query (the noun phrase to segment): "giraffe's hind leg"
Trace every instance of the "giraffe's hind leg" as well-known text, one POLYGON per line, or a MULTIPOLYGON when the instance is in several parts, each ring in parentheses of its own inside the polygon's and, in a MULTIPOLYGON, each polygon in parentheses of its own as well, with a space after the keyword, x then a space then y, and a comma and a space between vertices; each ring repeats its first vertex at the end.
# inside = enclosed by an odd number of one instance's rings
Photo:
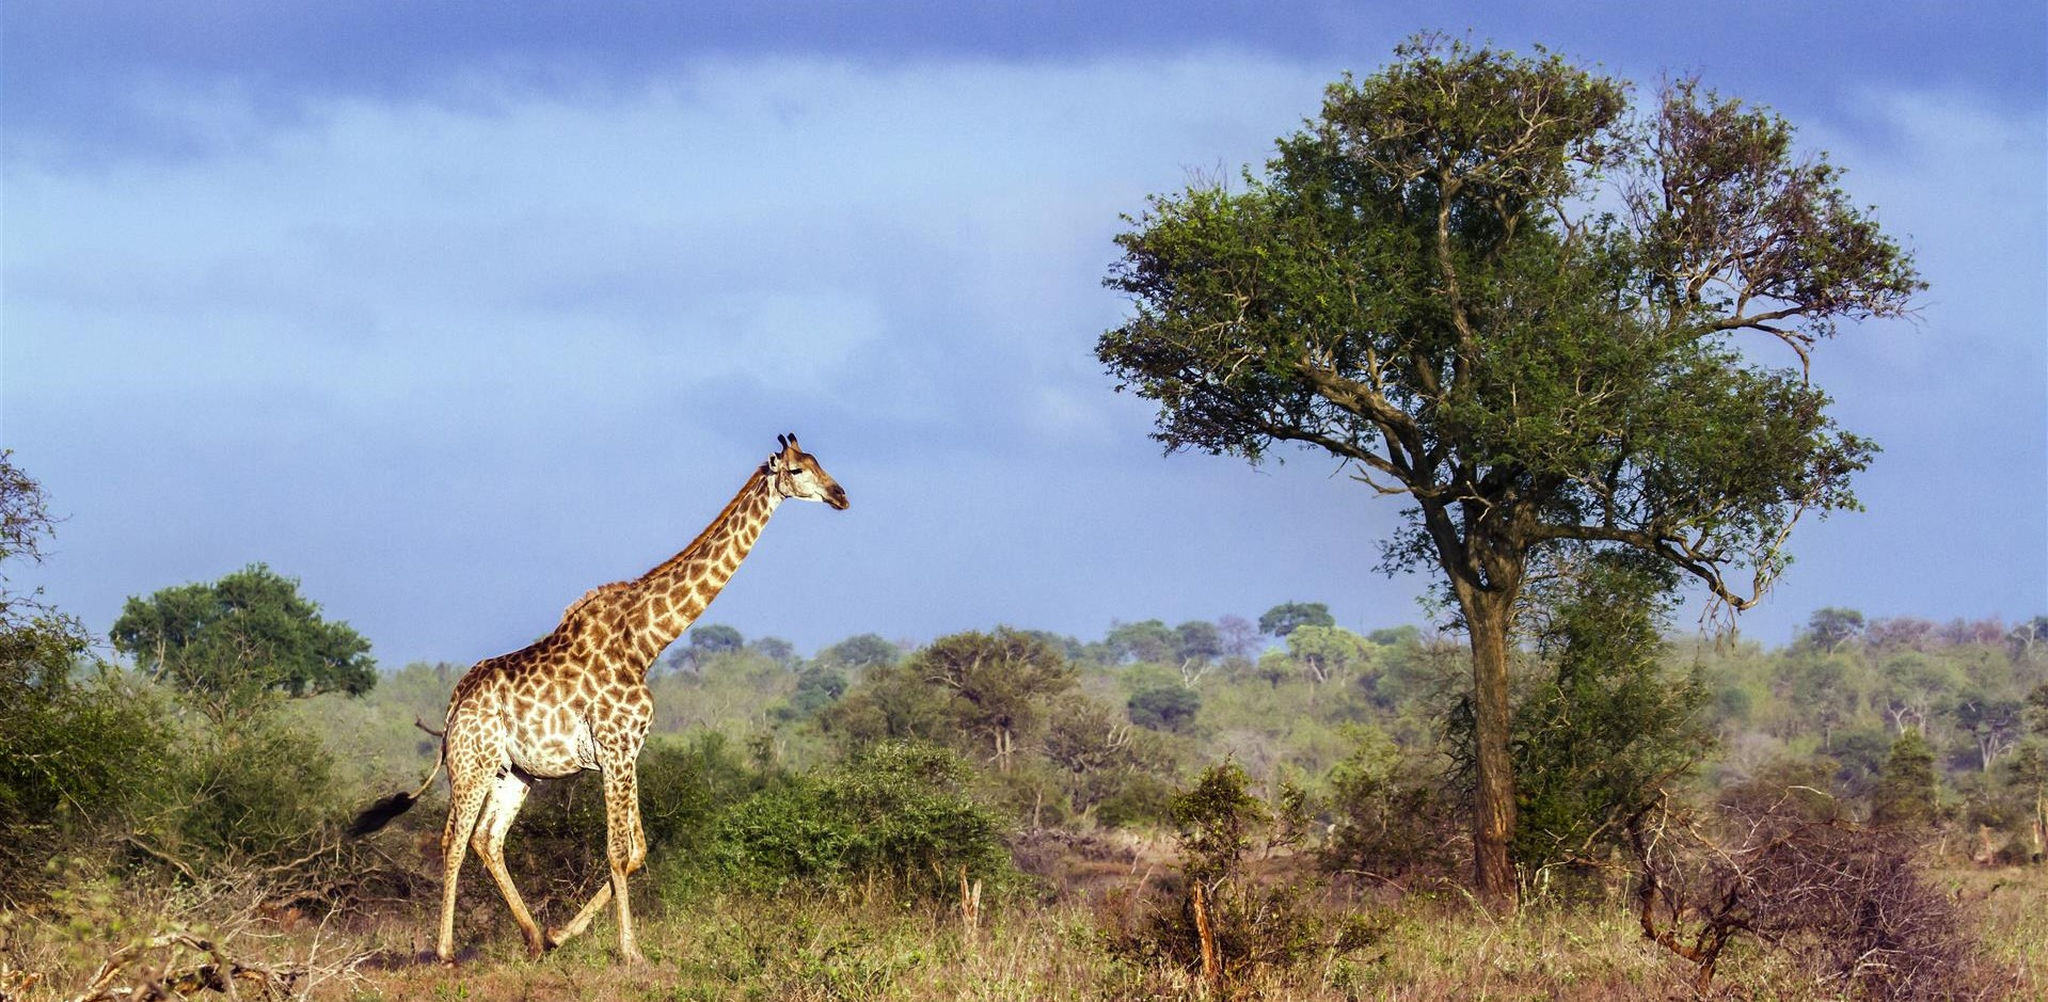
POLYGON ((530 789, 530 781, 515 769, 507 769, 492 786, 473 835, 474 847, 493 879, 522 931, 529 955, 537 958, 545 948, 541 931, 520 896, 503 861, 503 849, 507 834, 530 789))
POLYGON ((443 857, 443 890, 436 955, 443 964, 454 963, 454 929, 459 873, 482 810, 492 790, 492 785, 451 768, 451 803, 442 839, 443 857))
POLYGON ((551 927, 546 933, 546 945, 550 948, 558 947, 584 931, 597 913, 610 902, 613 891, 611 883, 608 878, 571 921, 561 927, 551 927))

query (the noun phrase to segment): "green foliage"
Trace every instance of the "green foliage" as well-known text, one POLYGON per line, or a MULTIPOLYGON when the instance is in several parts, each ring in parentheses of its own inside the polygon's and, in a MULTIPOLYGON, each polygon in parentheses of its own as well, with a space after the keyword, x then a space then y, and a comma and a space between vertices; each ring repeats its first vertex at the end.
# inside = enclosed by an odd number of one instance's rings
POLYGON ((700 624, 692 627, 688 632, 686 645, 681 654, 681 659, 692 665, 700 664, 709 657, 739 650, 745 645, 745 638, 736 628, 722 624, 700 624))
POLYGON ((692 862, 711 850, 714 828, 724 812, 772 782, 772 776, 755 767, 718 731, 700 731, 688 736, 655 741, 643 752, 637 767, 643 824, 653 865, 661 866, 671 861, 692 862))
POLYGON ((766 636, 756 638, 748 643, 748 647, 785 668, 794 668, 800 661, 793 644, 779 637, 766 636))
MULTIPOLYGON (((716 850, 716 832, 728 812, 775 781, 775 775, 750 763, 723 733, 700 729, 683 736, 656 736, 643 751, 636 767, 643 829, 648 842, 648 868, 664 895, 681 898, 716 884, 717 873, 711 859, 716 850)), ((586 771, 566 778, 537 781, 507 843, 508 863, 531 901, 582 899, 610 876, 603 849, 608 828, 599 775, 586 771)), ((437 821, 429 816, 419 822, 431 826, 437 821)))
POLYGON ((1205 620, 1191 620, 1180 624, 1174 628, 1175 639, 1174 660, 1184 662, 1205 663, 1225 654, 1225 643, 1222 633, 1216 624, 1205 620))
POLYGON ((1539 51, 1535 58, 1426 35, 1397 48, 1397 61, 1367 79, 1331 85, 1319 118, 1277 143, 1276 156, 1235 190, 1211 181, 1157 198, 1117 241, 1124 253, 1105 283, 1132 298, 1131 317, 1099 337, 1095 355, 1124 388, 1158 404, 1156 438, 1168 446, 1260 460, 1276 446, 1300 445, 1334 455, 1371 488, 1410 499, 1402 527, 1385 542, 1383 568, 1439 570, 1474 652, 1475 832, 1482 892, 1493 899, 1510 894, 1507 837, 1514 827, 1508 641, 1522 588, 1558 551, 1587 546, 1636 553, 1693 575, 1716 600, 1746 608, 1785 566, 1784 537, 1799 517, 1856 507, 1848 481, 1872 459, 1874 445, 1837 427, 1803 363, 1840 321, 1904 315, 1922 286, 1909 257, 1847 196, 1832 165, 1796 159, 1785 121, 1678 81, 1655 106, 1631 115, 1626 85, 1539 51), (1770 369, 1749 360, 1737 335, 1775 337, 1801 364, 1770 369))
POLYGON ((304 850, 349 805, 335 784, 333 758, 318 737, 266 717, 233 729, 200 735, 182 750, 172 789, 176 810, 164 832, 169 849, 188 860, 242 860, 276 862, 304 850))
POLYGON ((1260 632, 1267 635, 1284 638, 1301 626, 1332 627, 1336 624, 1325 603, 1290 602, 1273 606, 1259 617, 1258 626, 1260 632))
POLYGON ((791 697, 799 679, 782 665, 750 646, 705 657, 693 670, 651 674, 648 683, 655 702, 654 732, 681 733, 701 728, 719 731, 736 740, 768 726, 777 704, 791 697))
POLYGON ((163 705, 146 686, 90 657, 90 639, 79 620, 43 604, 36 593, 20 594, 5 586, 13 561, 40 561, 42 543, 54 528, 40 484, 12 463, 11 452, 0 451, 0 903, 35 894, 44 860, 104 834, 122 832, 144 794, 152 790, 164 775, 171 730, 163 705))
POLYGON ((1276 811, 1250 792, 1250 778, 1237 764, 1227 761, 1205 769, 1192 786, 1171 796, 1169 810, 1177 833, 1184 890, 1154 899, 1135 915, 1122 913, 1106 939, 1112 953, 1148 962, 1164 962, 1192 972, 1203 970, 1205 945, 1213 947, 1219 987, 1227 997, 1262 970, 1287 967, 1313 956, 1336 957, 1368 944, 1384 930, 1349 915, 1331 916, 1310 906, 1315 880, 1300 878, 1263 885, 1250 874, 1250 851, 1255 840, 1274 841, 1290 837, 1288 822, 1302 815, 1300 791, 1283 790, 1282 810, 1276 811))
POLYGON ((774 711, 778 720, 789 721, 808 719, 844 696, 848 687, 848 680, 841 671, 822 665, 809 665, 798 671, 795 689, 786 705, 774 711))
POLYGON ((1158 777, 1171 774, 1175 767, 1174 757, 1154 733, 1135 728, 1124 715, 1087 696, 1072 692, 1051 702, 1041 750, 1047 767, 1055 774, 1069 814, 1085 815, 1093 811, 1097 822, 1110 827, 1161 822, 1166 817, 1165 800, 1172 788, 1158 777))
POLYGON ((15 659, 25 644, 43 649, 78 651, 77 636, 62 629, 30 627, 0 632, 0 902, 31 892, 42 863, 58 852, 123 834, 171 770, 172 729, 164 701, 140 679, 100 666, 84 677, 32 668, 15 659), (25 642, 24 632, 43 633, 40 639, 25 642))
POLYGON ((1129 776, 1112 791, 1101 797, 1095 806, 1095 819, 1103 826, 1109 828, 1151 828, 1164 825, 1171 820, 1171 806, 1174 789, 1170 783, 1149 774, 1140 773, 1129 776))
POLYGON ((1698 764, 1712 741, 1699 716, 1708 694, 1698 674, 1667 669, 1661 628, 1667 620, 1673 579, 1665 568, 1616 555, 1595 556, 1549 583, 1535 598, 1546 614, 1537 635, 1536 652, 1547 660, 1554 674, 1521 700, 1514 713, 1513 744, 1520 824, 1512 845, 1515 862, 1532 870, 1557 863, 1593 861, 1621 843, 1623 820, 1655 802, 1663 790, 1698 764))
POLYGON ((1938 808, 1933 752, 1921 736, 1913 732, 1906 732, 1893 743, 1872 797, 1872 823, 1890 826, 1926 826, 1935 820, 1938 808))
POLYGON ((857 743, 886 739, 912 739, 945 743, 967 754, 986 755, 1002 770, 1009 770, 1021 745, 1036 740, 1045 725, 1045 704, 1072 689, 1076 672, 1063 653, 1041 635, 999 627, 993 634, 970 631, 939 638, 900 664, 870 669, 865 683, 822 717, 825 727, 851 736, 857 743))
POLYGON ((886 742, 865 748, 846 763, 814 773, 787 776, 733 808, 719 823, 711 852, 722 875, 743 887, 772 891, 794 881, 840 887, 880 878, 894 881, 908 891, 933 897, 957 893, 957 875, 963 868, 975 879, 1004 878, 1009 866, 1001 827, 994 814, 971 794, 972 770, 956 754, 941 748, 906 742, 886 742))
POLYGON ((873 633, 864 633, 847 638, 820 651, 816 658, 818 663, 852 673, 890 666, 900 661, 902 653, 896 645, 873 633))
POLYGON ((1128 718, 1139 726, 1154 730, 1180 732, 1191 726, 1201 706, 1201 697, 1196 691, 1178 684, 1167 684, 1144 688, 1133 694, 1127 703, 1128 718))
POLYGON ((378 680, 368 642, 345 623, 324 621, 317 605, 298 595, 298 581, 277 575, 263 564, 255 564, 208 584, 191 584, 162 589, 146 600, 130 597, 110 633, 115 649, 134 658, 139 669, 173 684, 218 725, 228 725, 251 710, 267 692, 302 697, 333 691, 359 695, 370 690, 378 680))
POLYGON ((1254 838, 1272 822, 1272 813, 1250 790, 1250 778, 1238 764, 1228 761, 1205 768, 1191 787, 1172 796, 1168 809, 1179 839, 1182 869, 1191 880, 1213 885, 1241 874, 1254 838))
POLYGON ((1865 624, 1864 616, 1856 610, 1837 607, 1825 607, 1812 612, 1801 638, 1829 653, 1860 636, 1865 624))
POLYGON ((1181 637, 1160 619, 1150 619, 1138 622, 1113 624, 1103 643, 1109 664, 1136 662, 1163 663, 1173 658, 1181 642, 1181 637))
POLYGON ((1293 628, 1285 636, 1288 656, 1319 684, 1347 676, 1364 669, 1372 661, 1373 649, 1366 639, 1348 630, 1331 625, 1304 623, 1293 628))
POLYGON ((1533 58, 1428 37, 1401 47, 1400 60, 1368 80, 1331 85, 1319 121, 1278 143, 1277 156, 1239 192, 1207 184, 1152 201, 1107 283, 1134 298, 1135 317, 1100 338, 1097 355, 1118 378, 1160 406, 1158 436, 1169 445, 1258 458, 1276 442, 1310 443, 1416 492, 1410 526, 1387 555, 1396 567, 1477 557, 1451 535, 1427 536, 1453 498, 1480 497, 1528 516, 1469 523, 1520 554, 1553 539, 1597 539, 1647 551, 1721 584, 1716 565, 1746 557, 1767 573, 1778 567, 1778 530, 1800 511, 1850 506, 1845 476, 1868 461, 1869 444, 1836 431, 1802 372, 1753 368, 1723 342, 1731 331, 1767 331, 1804 350, 1842 318, 1899 315, 1920 286, 1907 256, 1847 200, 1834 167, 1792 160, 1789 126, 1776 117, 1675 84, 1641 124, 1629 118, 1625 87, 1546 54, 1533 58), (1673 197, 1631 200, 1612 218, 1582 211, 1610 183, 1673 197))
POLYGON ((1440 876, 1450 871, 1456 812, 1439 777, 1443 767, 1404 750, 1378 728, 1362 727, 1351 729, 1352 750, 1329 771, 1327 806, 1331 819, 1329 836, 1318 852, 1325 869, 1391 878, 1417 872, 1440 876))

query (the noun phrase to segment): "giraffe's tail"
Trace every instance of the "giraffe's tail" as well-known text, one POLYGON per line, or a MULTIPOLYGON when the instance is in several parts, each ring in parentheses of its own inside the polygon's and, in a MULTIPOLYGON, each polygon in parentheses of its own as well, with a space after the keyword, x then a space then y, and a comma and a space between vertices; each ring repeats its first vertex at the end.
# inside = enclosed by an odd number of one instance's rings
POLYGON ((377 801, 359 813, 346 830, 346 835, 351 838, 360 838, 378 831, 391 821, 411 808, 429 788, 442 769, 446 758, 446 746, 444 741, 434 767, 418 789, 411 792, 402 791, 377 801))

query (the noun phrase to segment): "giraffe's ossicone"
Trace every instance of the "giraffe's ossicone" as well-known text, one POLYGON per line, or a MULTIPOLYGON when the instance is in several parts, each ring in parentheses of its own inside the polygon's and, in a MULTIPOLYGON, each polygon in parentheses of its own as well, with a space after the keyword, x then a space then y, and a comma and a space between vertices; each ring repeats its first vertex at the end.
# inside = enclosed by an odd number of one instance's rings
POLYGON ((474 846, 521 928, 530 954, 536 956, 580 933, 609 900, 616 900, 620 954, 631 963, 643 960, 634 932, 626 881, 646 857, 634 770, 654 709, 645 676, 657 655, 684 632, 728 582, 781 502, 792 498, 848 508, 846 491, 790 435, 778 436, 779 449, 758 468, 719 515, 687 547, 637 579, 599 586, 569 606, 552 632, 524 649, 478 662, 456 684, 450 700, 439 760, 420 788, 381 800, 361 813, 349 831, 357 837, 375 832, 418 800, 445 766, 452 794, 443 837, 443 883, 437 956, 452 963, 457 879, 467 850, 474 846), (569 923, 542 933, 517 891, 502 859, 506 835, 533 782, 587 770, 601 772, 608 824, 607 853, 611 877, 569 923))

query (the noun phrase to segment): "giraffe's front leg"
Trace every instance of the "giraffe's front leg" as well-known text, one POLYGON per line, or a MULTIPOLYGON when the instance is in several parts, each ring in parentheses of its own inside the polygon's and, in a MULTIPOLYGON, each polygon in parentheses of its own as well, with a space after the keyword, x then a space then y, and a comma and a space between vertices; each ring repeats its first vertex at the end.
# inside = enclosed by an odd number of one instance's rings
POLYGON ((629 962, 638 963, 646 960, 638 948, 624 878, 641 868, 647 853, 637 796, 637 778, 628 759, 626 766, 606 769, 604 781, 608 823, 607 858, 612 873, 568 924, 546 930, 545 945, 552 949, 583 933, 596 915, 615 899, 619 900, 620 940, 621 955, 629 962), (620 835, 623 830, 628 835, 622 851, 620 835), (619 806, 626 805, 623 819, 619 806))
POLYGON ((637 778, 633 759, 627 758, 621 767, 605 770, 608 834, 607 845, 611 874, 610 884, 617 911, 620 956, 629 963, 642 964, 646 961, 638 946, 630 906, 627 882, 629 875, 639 869, 644 862, 646 849, 641 824, 637 790, 637 778))

